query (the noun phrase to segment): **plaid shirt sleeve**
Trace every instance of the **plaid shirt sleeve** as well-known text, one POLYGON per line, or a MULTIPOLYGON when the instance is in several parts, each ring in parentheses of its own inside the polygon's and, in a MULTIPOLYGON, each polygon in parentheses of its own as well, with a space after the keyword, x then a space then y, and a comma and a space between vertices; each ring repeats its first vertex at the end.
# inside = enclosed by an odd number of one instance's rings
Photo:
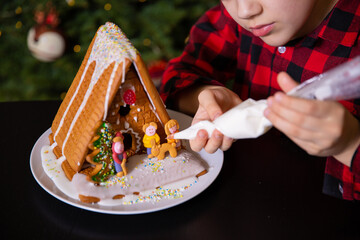
POLYGON ((329 195, 347 200, 360 200, 360 147, 358 147, 353 156, 350 168, 342 164, 333 157, 328 157, 325 170, 325 176, 324 181, 323 192, 329 195))
POLYGON ((353 189, 354 189, 353 193, 353 197, 350 197, 350 199, 353 199, 360 200, 360 146, 359 146, 354 155, 352 161, 350 171, 351 169, 351 172, 355 173, 354 176, 354 184, 353 189))
MULTIPOLYGON (((212 84, 228 86, 244 100, 248 98, 263 99, 281 90, 276 81, 277 74, 283 70, 298 82, 302 82, 353 58, 360 54, 359 34, 360 30, 360 0, 340 0, 322 23, 312 32, 302 38, 290 42, 285 46, 274 47, 268 45, 239 26, 230 16, 222 4, 209 10, 194 26, 191 30, 189 41, 182 55, 172 60, 164 74, 160 93, 167 106, 171 108, 173 99, 178 92, 195 84, 212 84)), ((350 169, 332 157, 328 157, 326 165, 323 191, 327 194, 349 200, 360 200, 360 145, 353 157, 350 169)), ((341 102, 353 115, 360 119, 360 98, 341 102)))
POLYGON ((166 103, 167 107, 172 107, 174 98, 178 92, 195 84, 220 85, 224 85, 228 79, 233 78, 235 73, 237 57, 236 52, 238 52, 236 31, 238 26, 231 20, 229 15, 226 15, 220 10, 221 6, 217 6, 205 13, 191 29, 189 39, 184 51, 181 56, 170 61, 166 70, 163 76, 162 83, 160 91, 162 99, 166 103))

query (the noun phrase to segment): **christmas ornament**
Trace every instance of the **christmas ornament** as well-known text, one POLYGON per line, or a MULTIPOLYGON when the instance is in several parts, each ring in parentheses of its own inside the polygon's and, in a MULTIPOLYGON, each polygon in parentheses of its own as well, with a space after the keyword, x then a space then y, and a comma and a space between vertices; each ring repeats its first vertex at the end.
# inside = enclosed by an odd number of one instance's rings
POLYGON ((62 56, 65 50, 66 45, 64 36, 58 27, 60 21, 56 9, 49 2, 46 6, 46 10, 37 10, 34 17, 37 25, 30 29, 27 37, 27 41, 28 47, 33 56, 39 60, 46 62, 50 62, 55 60, 62 56))

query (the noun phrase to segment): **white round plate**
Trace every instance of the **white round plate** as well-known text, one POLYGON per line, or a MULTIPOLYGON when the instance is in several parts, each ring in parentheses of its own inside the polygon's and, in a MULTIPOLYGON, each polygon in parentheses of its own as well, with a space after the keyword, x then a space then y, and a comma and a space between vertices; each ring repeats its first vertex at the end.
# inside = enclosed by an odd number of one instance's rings
MULTIPOLYGON (((106 206, 98 204, 90 204, 84 203, 79 200, 71 198, 58 189, 51 179, 47 175, 43 170, 41 156, 41 149, 43 145, 49 145, 48 136, 51 132, 51 128, 46 131, 42 134, 33 147, 30 158, 30 165, 33 176, 41 187, 50 194, 56 198, 64 202, 76 207, 96 212, 111 214, 140 214, 158 211, 172 207, 187 201, 204 191, 216 178, 220 172, 223 164, 223 160, 224 156, 223 152, 219 150, 213 154, 209 154, 203 150, 197 154, 209 165, 208 173, 200 177, 195 185, 182 192, 184 197, 175 199, 163 199, 158 202, 150 202, 138 203, 130 205, 126 205, 106 206)), ((172 110, 168 110, 170 117, 177 120, 180 126, 180 130, 187 128, 191 125, 192 118, 184 114, 172 110)), ((188 150, 191 150, 186 140, 185 144, 188 150)))

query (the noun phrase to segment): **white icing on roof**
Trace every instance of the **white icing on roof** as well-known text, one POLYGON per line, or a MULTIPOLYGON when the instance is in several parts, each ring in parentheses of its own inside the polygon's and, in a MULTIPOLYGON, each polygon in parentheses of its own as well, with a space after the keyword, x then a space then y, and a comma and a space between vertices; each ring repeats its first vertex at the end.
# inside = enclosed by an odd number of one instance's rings
MULTIPOLYGON (((119 64, 123 63, 123 70, 125 73, 125 60, 130 59, 133 63, 136 59, 137 55, 137 51, 118 26, 112 23, 108 22, 99 28, 86 66, 79 83, 64 113, 57 129, 54 135, 54 141, 64 122, 64 120, 71 106, 79 91, 80 87, 84 80, 87 71, 90 64, 95 61, 96 65, 94 72, 91 79, 90 84, 82 102, 71 124, 68 132, 63 144, 63 148, 65 148, 67 142, 71 132, 78 118, 82 112, 93 89, 102 74, 104 70, 108 68, 110 64, 115 63, 107 89, 104 104, 104 111, 103 120, 105 120, 108 112, 110 92, 114 80, 115 74, 119 64)), ((125 74, 123 74, 122 83, 125 79, 125 74)))

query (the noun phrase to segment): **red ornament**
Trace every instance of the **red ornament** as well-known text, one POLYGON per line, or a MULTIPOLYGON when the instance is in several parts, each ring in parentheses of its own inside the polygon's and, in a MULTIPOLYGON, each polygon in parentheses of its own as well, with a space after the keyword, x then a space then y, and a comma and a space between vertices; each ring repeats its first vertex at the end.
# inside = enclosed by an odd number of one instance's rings
POLYGON ((136 100, 136 96, 134 91, 130 89, 129 89, 125 91, 123 95, 123 99, 126 104, 131 105, 135 104, 136 100))
POLYGON ((37 11, 36 9, 34 18, 38 25, 45 25, 51 29, 55 29, 59 24, 60 22, 59 15, 56 9, 51 2, 48 2, 45 7, 41 5, 39 5, 37 11))
POLYGON ((56 27, 58 24, 58 18, 56 13, 55 12, 51 12, 46 16, 45 23, 45 24, 50 25, 54 27, 56 27))

